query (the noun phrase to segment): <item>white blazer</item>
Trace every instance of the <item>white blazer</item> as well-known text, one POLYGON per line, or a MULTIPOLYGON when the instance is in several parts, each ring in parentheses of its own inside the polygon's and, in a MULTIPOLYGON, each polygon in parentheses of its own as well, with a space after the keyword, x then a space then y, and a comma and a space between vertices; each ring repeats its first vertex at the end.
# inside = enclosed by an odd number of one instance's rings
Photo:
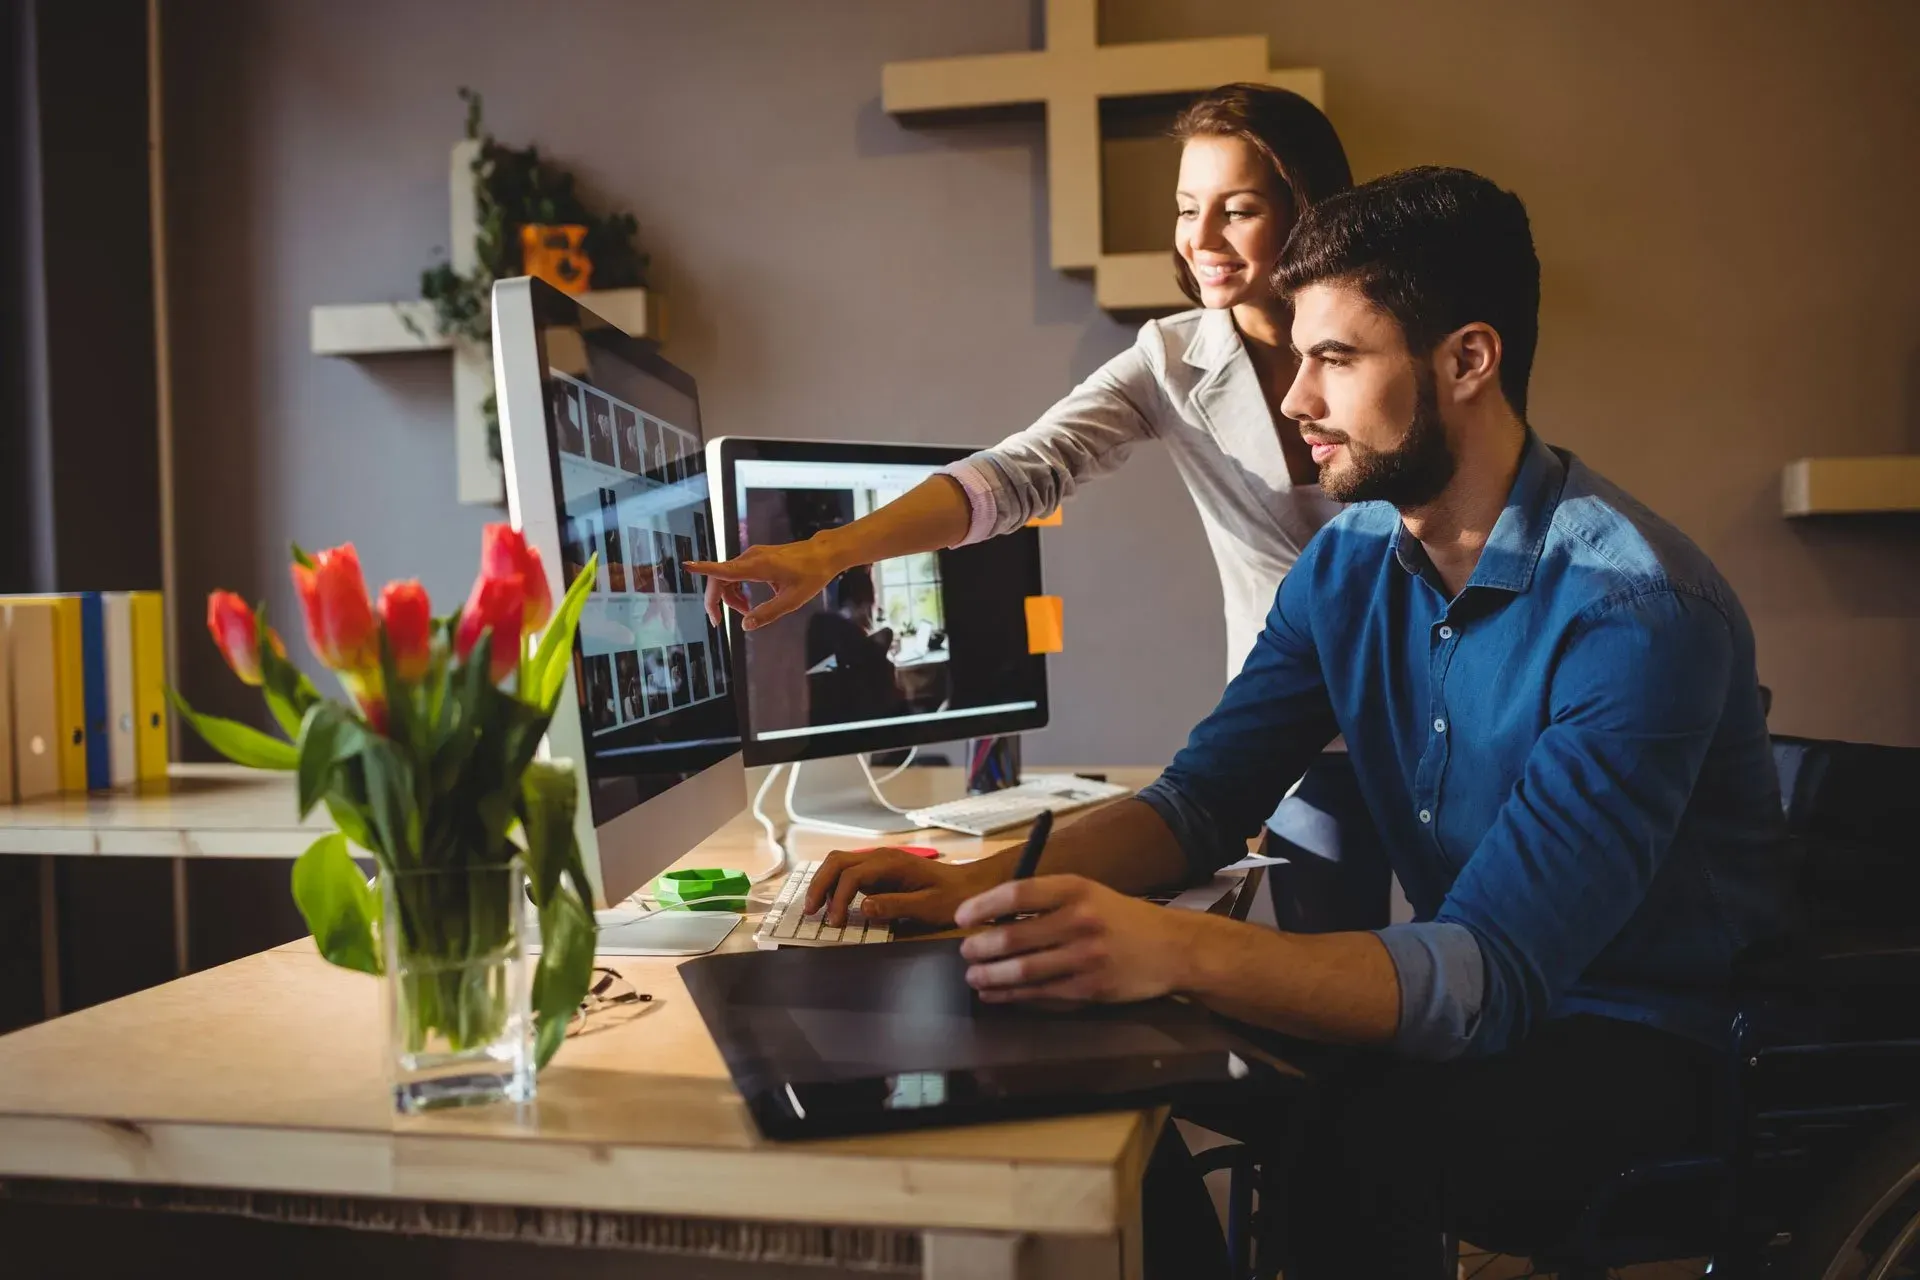
POLYGON ((1225 610, 1228 678, 1236 675, 1264 625, 1280 582, 1314 533, 1341 509, 1315 485, 1293 483, 1255 368, 1228 310, 1206 308, 1146 322, 1133 346, 1108 362, 1028 428, 948 469, 967 491, 974 516, 965 543, 1012 532, 1032 518, 1050 513, 1085 480, 1115 470, 1141 440, 1164 441, 1198 509, 1221 579, 1225 610))

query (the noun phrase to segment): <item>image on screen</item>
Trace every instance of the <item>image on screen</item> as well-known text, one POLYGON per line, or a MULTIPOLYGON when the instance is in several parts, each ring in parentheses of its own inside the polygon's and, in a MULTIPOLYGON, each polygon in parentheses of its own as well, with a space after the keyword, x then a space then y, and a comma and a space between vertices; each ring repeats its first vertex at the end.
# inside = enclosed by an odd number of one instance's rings
POLYGON ((712 679, 706 655, 714 637, 703 606, 704 583, 683 567, 707 538, 709 495, 696 407, 690 397, 607 355, 603 368, 548 368, 563 560, 569 580, 597 553, 599 570, 582 612, 576 644, 576 688, 592 771, 596 823, 608 820, 737 747, 739 736, 734 701, 712 679))
MULTIPOLYGON (((925 553, 850 568, 780 625, 753 632, 744 642, 750 737, 760 742, 951 721, 953 736, 965 736, 967 720, 1031 710, 1037 706, 1023 628, 983 625, 976 600, 954 590, 944 553, 925 553)), ((742 458, 733 469, 741 546, 798 541, 865 516, 925 480, 937 467, 907 463, 814 462, 742 458)), ((704 522, 695 528, 696 544, 705 539, 704 522)))

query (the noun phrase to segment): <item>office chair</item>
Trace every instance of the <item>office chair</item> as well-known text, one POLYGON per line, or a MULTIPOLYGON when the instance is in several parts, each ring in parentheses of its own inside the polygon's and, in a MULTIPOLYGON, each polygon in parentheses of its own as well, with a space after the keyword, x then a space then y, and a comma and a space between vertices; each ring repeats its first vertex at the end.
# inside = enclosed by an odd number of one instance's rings
MULTIPOLYGON (((1784 1275, 1792 1280, 1909 1274, 1895 1266, 1920 1267, 1920 750, 1775 736, 1774 753, 1806 920, 1798 937, 1750 949, 1736 962, 1736 1021, 1712 1147, 1683 1157, 1623 1170, 1594 1194, 1567 1235, 1549 1239, 1523 1221, 1457 1224, 1476 1246, 1531 1259, 1534 1271, 1572 1280, 1598 1280, 1615 1267, 1711 1256, 1714 1276, 1784 1275)), ((1235 1143, 1196 1156, 1201 1171, 1230 1170, 1227 1230, 1234 1276, 1269 1280, 1279 1272, 1280 1189, 1257 1149, 1235 1143)), ((1460 1236, 1450 1236, 1436 1248, 1436 1276, 1454 1277, 1460 1236)))

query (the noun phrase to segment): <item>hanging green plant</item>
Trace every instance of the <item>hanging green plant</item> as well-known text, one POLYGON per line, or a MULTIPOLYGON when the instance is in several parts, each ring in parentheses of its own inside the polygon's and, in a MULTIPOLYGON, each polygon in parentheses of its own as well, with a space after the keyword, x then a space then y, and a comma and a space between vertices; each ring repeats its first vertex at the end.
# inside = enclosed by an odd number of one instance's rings
MULTIPOLYGON (((595 289, 645 288, 649 259, 635 244, 638 222, 628 211, 597 215, 589 211, 577 193, 575 176, 542 157, 537 147, 511 148, 484 129, 482 96, 466 86, 458 91, 466 106, 465 137, 478 143, 472 167, 477 223, 475 239, 476 266, 463 274, 444 261, 421 272, 421 294, 432 306, 437 335, 481 343, 491 342, 491 290, 495 280, 524 274, 521 228, 525 226, 576 226, 584 228, 578 251, 591 265, 591 282, 595 289)), ((500 459, 497 407, 490 395, 485 410, 492 457, 500 459)))

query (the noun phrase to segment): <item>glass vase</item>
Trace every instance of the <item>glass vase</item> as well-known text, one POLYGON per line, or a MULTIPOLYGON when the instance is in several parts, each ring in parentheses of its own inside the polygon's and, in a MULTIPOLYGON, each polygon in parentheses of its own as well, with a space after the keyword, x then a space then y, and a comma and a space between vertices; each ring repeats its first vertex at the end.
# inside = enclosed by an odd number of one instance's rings
POLYGON ((534 1022, 531 1007, 531 966, 525 946, 526 901, 524 869, 518 862, 381 874, 387 1007, 395 1105, 401 1113, 504 1102, 526 1103, 535 1097, 534 1022))

